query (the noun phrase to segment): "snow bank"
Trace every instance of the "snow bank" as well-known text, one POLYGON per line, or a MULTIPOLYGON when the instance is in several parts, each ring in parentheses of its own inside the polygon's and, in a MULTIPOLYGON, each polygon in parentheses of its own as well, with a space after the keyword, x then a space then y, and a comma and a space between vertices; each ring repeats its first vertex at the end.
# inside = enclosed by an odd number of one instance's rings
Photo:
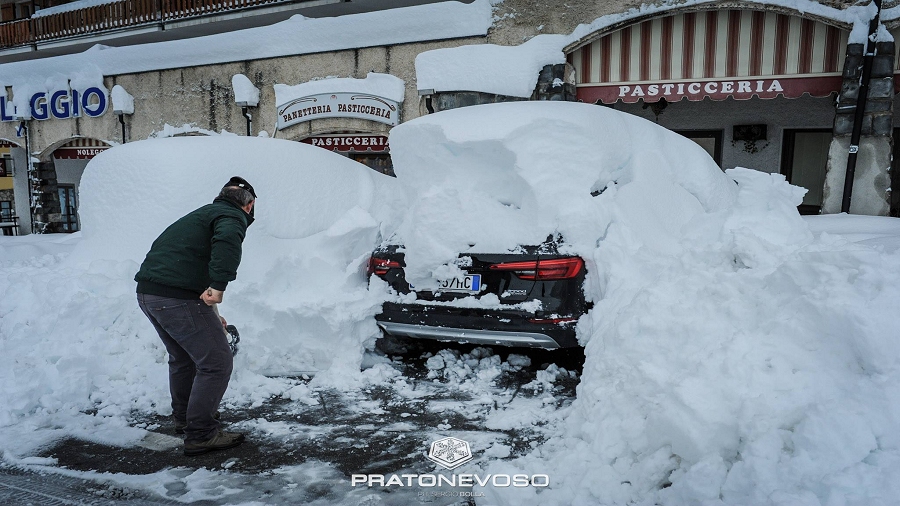
POLYGON ((483 472, 549 474, 552 487, 544 490, 485 487, 486 504, 891 504, 900 492, 896 471, 900 462, 900 323, 896 318, 900 293, 900 254, 881 243, 877 248, 816 230, 795 212, 805 190, 787 184, 783 176, 739 168, 725 173, 686 140, 651 123, 601 107, 579 104, 531 102, 470 107, 423 117, 395 128, 390 136, 396 171, 410 198, 410 208, 398 230, 412 274, 427 281, 460 251, 500 251, 561 233, 569 251, 583 255, 589 268, 585 290, 596 306, 578 324, 579 340, 585 345, 586 361, 576 400, 548 431, 555 436, 523 458, 487 463, 483 472))
POLYGON ((259 196, 255 222, 248 230, 237 281, 230 283, 220 313, 241 329, 242 341, 226 403, 259 403, 294 386, 290 380, 265 378, 262 373, 319 372, 314 382, 336 386, 352 384, 358 376, 364 342, 379 334, 372 318, 381 301, 367 290, 363 266, 393 212, 396 181, 339 155, 301 143, 252 137, 221 136, 154 139, 117 146, 95 157, 86 168, 80 187, 82 239, 70 254, 3 262, 0 269, 0 337, 5 351, 0 358, 0 428, 27 419, 38 427, 80 425, 78 412, 94 409, 102 416, 121 417, 133 409, 168 413, 166 352, 135 302, 133 277, 156 235, 180 216, 211 201, 230 176, 240 175, 250 180, 259 196))
POLYGON ((663 248, 677 239, 679 227, 704 210, 713 211, 726 207, 735 199, 736 187, 697 144, 663 129, 652 127, 643 119, 604 108, 571 103, 523 102, 479 106, 448 111, 415 119, 392 129, 390 139, 395 172, 405 189, 412 208, 399 227, 399 240, 406 244, 407 278, 417 285, 427 283, 437 267, 452 260, 462 251, 504 251, 522 245, 539 245, 550 235, 561 234, 568 245, 594 245, 614 216, 601 198, 592 197, 592 192, 622 191, 632 195, 635 204, 624 211, 626 219, 642 219, 647 226, 640 229, 649 246, 663 248))

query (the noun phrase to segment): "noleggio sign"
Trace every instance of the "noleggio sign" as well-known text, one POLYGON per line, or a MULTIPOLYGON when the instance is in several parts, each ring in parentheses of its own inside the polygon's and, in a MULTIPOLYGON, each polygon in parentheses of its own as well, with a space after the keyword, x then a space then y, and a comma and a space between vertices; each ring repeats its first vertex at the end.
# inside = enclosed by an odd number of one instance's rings
MULTIPOLYGON (((65 119, 84 116, 95 117, 103 115, 107 110, 109 101, 105 89, 98 87, 89 87, 82 91, 74 89, 57 91, 50 94, 43 92, 39 92, 32 95, 29 100, 29 104, 32 118, 36 120, 47 120, 52 118, 65 119)), ((6 96, 0 95, 0 121, 13 121, 14 108, 6 96)))

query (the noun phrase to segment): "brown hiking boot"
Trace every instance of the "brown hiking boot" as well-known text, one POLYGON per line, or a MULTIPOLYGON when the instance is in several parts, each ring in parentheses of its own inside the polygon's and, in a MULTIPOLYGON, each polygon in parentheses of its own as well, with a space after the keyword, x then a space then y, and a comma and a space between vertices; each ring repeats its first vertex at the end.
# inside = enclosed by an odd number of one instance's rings
POLYGON ((184 447, 184 455, 189 456, 194 456, 203 454, 212 451, 229 449, 237 446, 244 442, 245 438, 243 434, 237 433, 219 431, 217 434, 207 441, 193 442, 185 442, 184 447))
MULTIPOLYGON (((175 434, 181 435, 185 434, 185 432, 187 425, 187 420, 177 420, 177 418, 174 422, 174 430, 175 434)), ((213 414, 213 418, 220 421, 220 413, 221 412, 217 411, 213 414)))

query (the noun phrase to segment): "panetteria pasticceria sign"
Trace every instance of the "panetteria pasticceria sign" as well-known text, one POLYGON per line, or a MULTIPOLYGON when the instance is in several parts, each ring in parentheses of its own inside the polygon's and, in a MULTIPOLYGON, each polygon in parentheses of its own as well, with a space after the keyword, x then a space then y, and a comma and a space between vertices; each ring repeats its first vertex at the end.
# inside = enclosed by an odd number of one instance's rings
POLYGON ((291 125, 316 119, 338 117, 357 118, 380 122, 393 126, 399 124, 399 104, 395 101, 369 94, 353 93, 335 93, 314 95, 293 99, 285 104, 277 106, 277 126, 279 130, 291 125))

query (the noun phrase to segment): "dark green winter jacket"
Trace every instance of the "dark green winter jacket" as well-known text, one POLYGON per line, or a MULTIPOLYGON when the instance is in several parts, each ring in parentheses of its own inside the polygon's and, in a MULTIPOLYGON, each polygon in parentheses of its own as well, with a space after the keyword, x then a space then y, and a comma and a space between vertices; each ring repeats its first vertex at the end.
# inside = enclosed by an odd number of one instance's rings
POLYGON ((170 225, 153 243, 135 278, 138 293, 186 299, 198 298, 209 287, 219 290, 225 290, 227 283, 235 279, 241 259, 242 242, 247 228, 254 219, 234 201, 219 197, 212 203, 195 210, 170 225))

